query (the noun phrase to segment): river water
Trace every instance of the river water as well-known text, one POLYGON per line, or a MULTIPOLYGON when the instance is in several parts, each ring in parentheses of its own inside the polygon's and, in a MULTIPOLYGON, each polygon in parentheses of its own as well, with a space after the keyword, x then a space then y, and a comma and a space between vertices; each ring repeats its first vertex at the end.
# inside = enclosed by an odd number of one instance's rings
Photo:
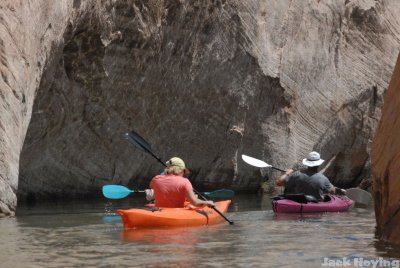
POLYGON ((186 228, 124 231, 120 219, 114 212, 118 208, 140 207, 143 203, 145 198, 138 196, 117 201, 111 201, 104 199, 92 201, 73 201, 48 204, 38 204, 33 207, 19 206, 15 218, 0 219, 0 266, 13 268, 22 267, 324 267, 328 264, 338 267, 373 267, 373 261, 380 261, 381 267, 399 267, 400 250, 380 243, 374 238, 375 220, 372 208, 355 208, 345 213, 330 213, 306 215, 275 215, 271 209, 269 196, 245 195, 236 195, 233 200, 228 216, 236 224, 230 225, 225 223, 220 225, 186 228))

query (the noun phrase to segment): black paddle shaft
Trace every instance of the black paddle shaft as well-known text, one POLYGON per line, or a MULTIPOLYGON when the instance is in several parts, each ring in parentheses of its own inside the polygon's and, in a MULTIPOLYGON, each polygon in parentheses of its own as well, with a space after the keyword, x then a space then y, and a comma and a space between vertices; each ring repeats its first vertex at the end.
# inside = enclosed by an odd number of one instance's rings
POLYGON ((271 167, 271 168, 282 172, 287 172, 285 170, 272 166, 271 167))
MULTIPOLYGON (((213 206, 210 207, 213 209, 223 218, 230 224, 232 225, 234 224, 233 221, 232 221, 227 218, 226 217, 226 216, 221 213, 218 209, 213 206)), ((194 189, 193 190, 194 192, 204 200, 207 201, 207 198, 202 195, 201 193, 194 189)))
POLYGON ((146 142, 140 135, 133 131, 130 132, 125 134, 126 139, 131 143, 137 147, 139 149, 150 154, 151 155, 159 162, 165 167, 167 167, 166 163, 165 163, 158 157, 153 153, 151 149, 151 145, 146 142))
MULTIPOLYGON (((139 134, 134 131, 125 134, 126 139, 131 143, 141 150, 148 153, 152 156, 165 167, 167 167, 166 163, 163 161, 157 156, 152 152, 150 144, 143 139, 139 134)), ((230 220, 223 215, 216 207, 212 206, 210 207, 215 211, 230 224, 235 224, 230 220)), ((206 197, 204 197, 201 193, 194 189, 192 190, 205 201, 208 201, 206 197)))

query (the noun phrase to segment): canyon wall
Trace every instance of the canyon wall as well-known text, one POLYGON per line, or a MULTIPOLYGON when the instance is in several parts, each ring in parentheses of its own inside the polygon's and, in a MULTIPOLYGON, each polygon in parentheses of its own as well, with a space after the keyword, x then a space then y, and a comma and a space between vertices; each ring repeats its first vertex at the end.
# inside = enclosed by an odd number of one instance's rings
POLYGON ((51 52, 63 42, 63 33, 68 20, 74 13, 72 5, 68 6, 65 1, 30 1, 9 1, 1 1, 0 6, 0 71, 1 75, 0 84, 0 213, 9 215, 14 213, 17 201, 16 195, 18 187, 19 167, 20 155, 31 118, 33 104, 43 76, 44 68, 53 56, 51 52))
POLYGON ((373 191, 375 203, 375 211, 377 222, 377 236, 384 240, 400 244, 400 197, 399 193, 400 189, 400 182, 398 173, 400 169, 400 93, 400 57, 399 57, 388 89, 385 95, 384 104, 381 120, 374 139, 372 149, 372 162, 374 182, 373 187, 373 191))
MULTIPOLYGON (((165 160, 173 156, 181 156, 192 171, 190 178, 194 185, 206 189, 225 187, 245 191, 256 191, 262 179, 260 171, 243 163, 239 157, 243 153, 262 159, 280 168, 290 168, 312 150, 319 151, 327 163, 324 171, 336 185, 355 186, 370 175, 369 146, 380 116, 383 94, 388 85, 400 45, 399 3, 395 1, 360 0, 356 1, 284 1, 185 1, 173 0, 33 1, 8 1, 0 3, 1 69, 0 110, 0 209, 7 215, 15 210, 17 193, 22 198, 30 198, 99 195, 103 184, 123 184, 132 187, 146 187, 151 176, 163 169, 152 157, 134 148, 122 138, 125 132, 134 129, 150 142, 156 154, 165 160)), ((265 171, 270 179, 278 174, 265 171)))

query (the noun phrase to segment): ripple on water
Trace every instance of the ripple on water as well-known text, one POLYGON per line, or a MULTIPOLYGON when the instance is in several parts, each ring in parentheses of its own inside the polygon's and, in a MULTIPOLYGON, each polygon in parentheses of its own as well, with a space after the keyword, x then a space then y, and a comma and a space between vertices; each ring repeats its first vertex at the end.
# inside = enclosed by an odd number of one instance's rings
POLYGON ((186 267, 320 267, 324 257, 336 258, 360 256, 371 258, 385 257, 389 258, 395 256, 388 245, 381 245, 374 240, 375 222, 373 210, 357 209, 347 213, 331 213, 300 215, 275 215, 267 204, 270 200, 253 196, 249 198, 237 196, 229 216, 235 223, 234 225, 223 224, 215 226, 184 228, 137 230, 123 230, 121 221, 115 213, 117 207, 139 206, 144 200, 109 203, 100 202, 88 205, 82 204, 76 205, 72 208, 65 204, 60 208, 52 206, 51 209, 38 208, 38 214, 31 208, 28 213, 21 213, 17 218, 0 220, 0 258, 4 267, 186 267))

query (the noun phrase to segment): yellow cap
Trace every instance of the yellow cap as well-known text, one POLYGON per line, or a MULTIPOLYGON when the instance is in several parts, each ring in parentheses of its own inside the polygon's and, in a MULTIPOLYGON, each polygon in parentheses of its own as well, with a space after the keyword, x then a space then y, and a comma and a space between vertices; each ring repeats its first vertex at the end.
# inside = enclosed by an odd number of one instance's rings
POLYGON ((185 169, 186 169, 184 161, 180 158, 176 157, 172 157, 171 159, 167 161, 167 166, 169 167, 176 166, 181 167, 185 169))

